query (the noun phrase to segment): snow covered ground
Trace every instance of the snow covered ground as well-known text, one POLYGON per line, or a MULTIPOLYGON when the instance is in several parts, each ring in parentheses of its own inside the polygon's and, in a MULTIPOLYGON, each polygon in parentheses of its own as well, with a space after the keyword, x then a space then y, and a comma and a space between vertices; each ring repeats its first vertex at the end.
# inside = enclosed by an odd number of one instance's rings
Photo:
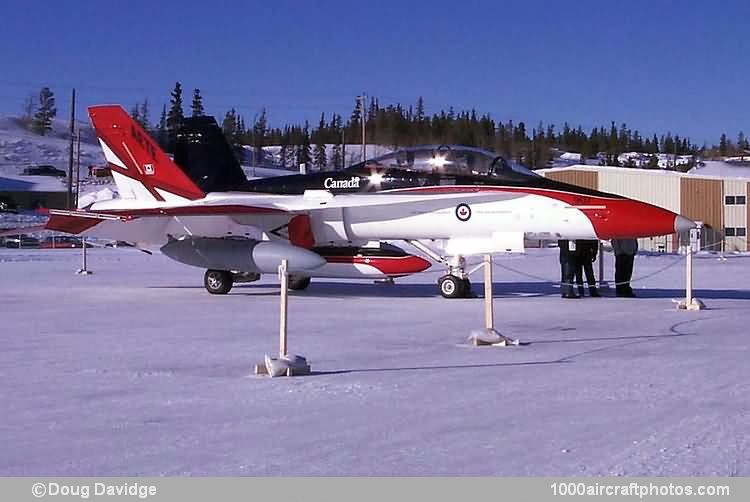
MULTIPOLYGON (((556 278, 559 272, 555 249, 532 250, 527 256, 497 259, 495 315, 501 331, 527 344, 512 348, 470 348, 464 340, 470 329, 483 324, 482 299, 446 300, 436 296, 437 268, 390 286, 320 279, 290 299, 290 348, 307 357, 316 373, 308 377, 269 379, 250 375, 252 366, 277 348, 278 288, 273 277, 237 287, 225 297, 209 296, 202 288, 202 271, 130 249, 95 249, 90 252, 91 277, 76 276, 80 250, 4 250, 0 250, 0 396, 0 475, 750 475, 750 379, 748 323, 750 256, 732 256, 723 262, 708 254, 696 259, 697 294, 712 309, 699 312, 676 312, 672 299, 682 295, 684 263, 675 255, 637 257, 635 273, 637 299, 559 299, 555 285, 536 278, 556 278)), ((612 255, 606 255, 607 273, 611 279, 612 255)))

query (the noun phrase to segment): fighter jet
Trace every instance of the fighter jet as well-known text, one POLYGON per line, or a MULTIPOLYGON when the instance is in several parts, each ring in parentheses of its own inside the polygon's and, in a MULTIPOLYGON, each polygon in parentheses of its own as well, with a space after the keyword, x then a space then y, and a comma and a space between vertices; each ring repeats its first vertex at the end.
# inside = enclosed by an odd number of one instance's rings
POLYGON ((189 118, 177 138, 174 160, 118 105, 89 107, 89 114, 119 192, 119 198, 95 203, 76 211, 52 210, 46 228, 69 233, 132 242, 142 246, 158 246, 163 253, 176 261, 205 269, 204 286, 212 294, 227 294, 235 282, 256 280, 262 273, 276 273, 280 260, 287 259, 293 289, 305 289, 313 277, 390 278, 421 272, 432 264, 391 244, 371 245, 402 240, 447 269, 437 283, 441 295, 448 298, 466 297, 472 292, 464 257, 480 254, 523 251, 524 239, 542 240, 636 238, 678 233, 696 226, 690 219, 650 204, 544 178, 493 153, 476 148, 443 145, 407 148, 357 164, 347 169, 248 180, 212 117, 189 118))

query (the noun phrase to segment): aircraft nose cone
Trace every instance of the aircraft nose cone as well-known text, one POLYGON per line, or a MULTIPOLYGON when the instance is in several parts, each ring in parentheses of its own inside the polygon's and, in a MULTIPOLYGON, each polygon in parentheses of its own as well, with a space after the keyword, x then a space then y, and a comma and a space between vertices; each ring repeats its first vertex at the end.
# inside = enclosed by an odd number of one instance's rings
POLYGON ((674 228, 676 233, 685 232, 697 227, 697 224, 693 221, 687 218, 680 215, 675 216, 674 228))

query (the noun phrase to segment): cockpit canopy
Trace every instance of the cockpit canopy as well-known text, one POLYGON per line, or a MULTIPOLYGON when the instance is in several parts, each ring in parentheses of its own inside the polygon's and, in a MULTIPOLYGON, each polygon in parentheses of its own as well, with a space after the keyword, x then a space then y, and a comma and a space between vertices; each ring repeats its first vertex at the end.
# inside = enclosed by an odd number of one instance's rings
POLYGON ((488 151, 473 147, 440 145, 441 146, 423 146, 401 149, 383 156, 368 160, 364 163, 365 167, 391 168, 445 175, 476 176, 506 176, 512 174, 538 176, 522 166, 508 163, 504 158, 488 151))

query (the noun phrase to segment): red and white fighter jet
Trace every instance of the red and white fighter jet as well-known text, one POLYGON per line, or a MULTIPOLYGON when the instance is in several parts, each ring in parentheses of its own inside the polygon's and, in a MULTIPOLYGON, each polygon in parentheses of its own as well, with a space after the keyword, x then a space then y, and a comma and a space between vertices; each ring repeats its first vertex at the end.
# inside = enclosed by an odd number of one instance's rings
POLYGON ((522 250, 524 239, 601 239, 646 237, 683 232, 696 226, 691 220, 662 208, 631 199, 550 180, 518 166, 512 166, 494 153, 467 147, 430 146, 405 149, 340 170, 247 180, 212 117, 188 119, 177 140, 173 161, 120 106, 93 106, 88 111, 119 192, 119 198, 95 203, 78 211, 52 210, 46 228, 74 234, 132 242, 155 247, 174 260, 206 269, 204 284, 209 293, 226 294, 235 281, 253 280, 263 273, 275 273, 281 260, 288 259, 293 288, 304 289, 312 277, 388 278, 419 272, 431 266, 428 261, 392 246, 370 247, 367 242, 407 241, 448 269, 439 282, 440 293, 449 298, 469 295, 470 285, 464 265, 464 256, 522 250))

